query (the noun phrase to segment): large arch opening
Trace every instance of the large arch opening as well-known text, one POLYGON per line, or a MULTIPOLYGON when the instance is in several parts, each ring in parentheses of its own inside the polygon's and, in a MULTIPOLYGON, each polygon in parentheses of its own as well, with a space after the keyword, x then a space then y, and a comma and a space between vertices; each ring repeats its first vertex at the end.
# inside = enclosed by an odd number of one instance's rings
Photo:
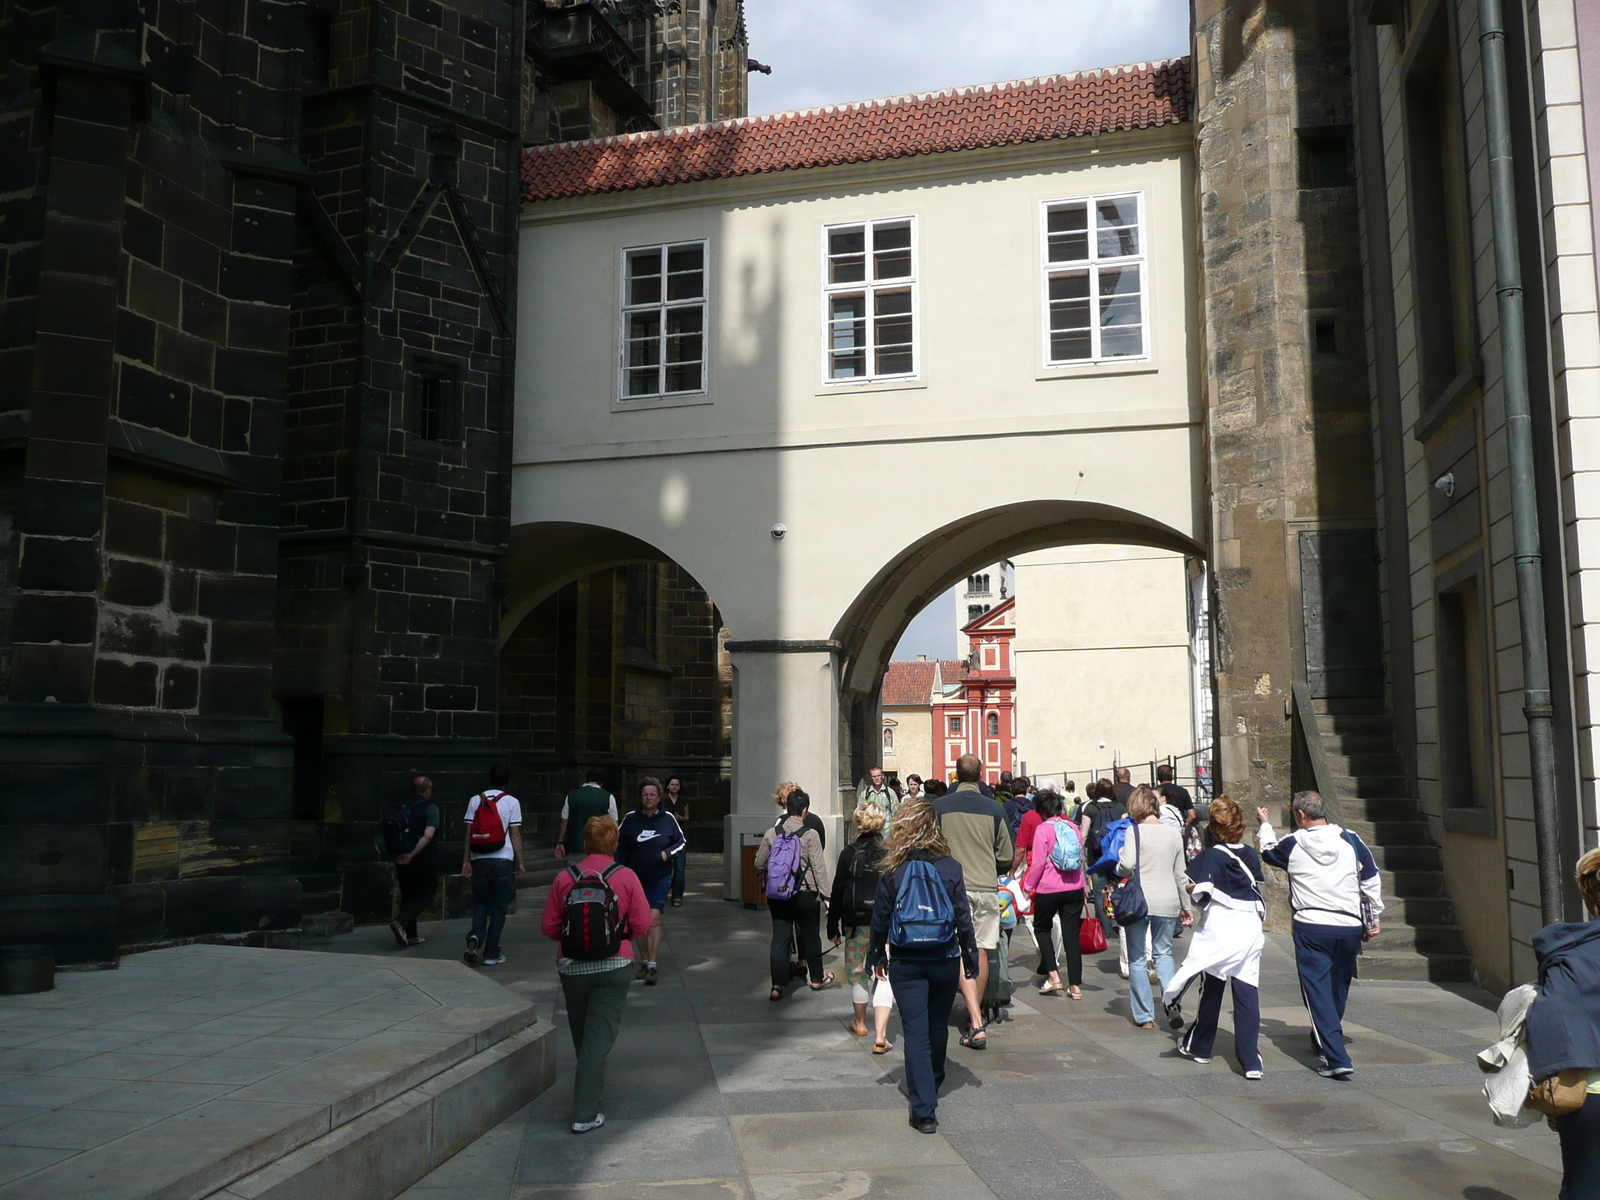
POLYGON ((1037 501, 987 509, 933 532, 895 557, 855 599, 834 630, 841 652, 840 739, 841 788, 847 792, 875 765, 905 776, 924 763, 942 775, 963 748, 981 755, 992 780, 1003 770, 1078 781, 1126 764, 1140 777, 1174 758, 1180 775, 1204 785, 1211 775, 1208 591, 1202 547, 1181 533, 1126 511, 1065 501, 1037 501), (960 632, 949 660, 928 653, 921 664, 890 667, 903 635, 917 615, 941 597, 950 608, 949 623, 960 632), (1062 729, 1092 712, 1100 733, 1062 729), (969 593, 951 606, 949 594, 957 583, 969 593), (1102 703, 1085 703, 1089 688, 1101 689, 1102 703))
POLYGON ((518 527, 512 537, 511 584, 500 633, 500 739, 511 757, 519 787, 534 795, 558 798, 596 766, 624 807, 643 776, 681 776, 691 815, 686 825, 695 849, 719 850, 723 818, 729 809, 731 673, 722 614, 693 573, 654 546, 628 534, 595 526, 550 523, 518 527))

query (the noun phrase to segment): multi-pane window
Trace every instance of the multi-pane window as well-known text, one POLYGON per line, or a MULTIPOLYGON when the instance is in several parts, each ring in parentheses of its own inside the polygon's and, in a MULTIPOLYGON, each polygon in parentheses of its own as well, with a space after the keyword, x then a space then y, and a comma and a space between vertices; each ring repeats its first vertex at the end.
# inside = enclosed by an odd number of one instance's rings
POLYGON ((1141 196, 1134 194, 1048 203, 1045 207, 1045 237, 1047 328, 1047 362, 1051 365, 1141 357, 1147 354, 1145 254, 1141 196))
POLYGON ((962 717, 953 715, 948 718, 948 731, 950 735, 961 735, 963 731, 963 721, 962 717))
POLYGON ((622 397, 628 399, 663 397, 705 390, 706 244, 699 241, 626 250, 623 304, 622 397))
POLYGON ((909 218, 828 227, 826 231, 825 337, 826 377, 829 381, 858 380, 911 376, 915 373, 915 253, 913 221, 909 218))
POLYGON ((457 414, 457 382, 453 364, 418 359, 413 362, 414 380, 411 428, 416 437, 431 441, 459 440, 457 414))

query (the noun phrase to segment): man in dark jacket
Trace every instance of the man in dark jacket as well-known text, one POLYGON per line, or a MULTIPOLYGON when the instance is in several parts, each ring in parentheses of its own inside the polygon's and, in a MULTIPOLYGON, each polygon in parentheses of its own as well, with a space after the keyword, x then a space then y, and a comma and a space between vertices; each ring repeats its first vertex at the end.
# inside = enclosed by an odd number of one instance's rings
POLYGON ((615 860, 630 868, 638 877, 652 912, 652 926, 635 940, 642 955, 635 976, 651 986, 657 982, 658 966, 656 958, 661 938, 661 915, 666 905, 672 877, 672 857, 684 853, 686 840, 676 818, 662 806, 663 788, 655 777, 646 777, 640 782, 638 807, 624 816, 620 826, 615 860))

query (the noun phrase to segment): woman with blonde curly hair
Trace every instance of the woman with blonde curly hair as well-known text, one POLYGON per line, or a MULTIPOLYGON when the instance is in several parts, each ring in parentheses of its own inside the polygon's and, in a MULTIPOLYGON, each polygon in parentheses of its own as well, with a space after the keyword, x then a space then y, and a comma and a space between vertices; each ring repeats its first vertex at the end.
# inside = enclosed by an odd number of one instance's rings
POLYGON ((978 978, 978 953, 961 865, 953 858, 931 802, 903 803, 896 812, 886 847, 878 893, 874 903, 867 963, 878 979, 888 979, 901 1013, 907 1089, 910 1099, 910 1124, 921 1133, 937 1133, 937 1091, 944 1080, 949 1018, 959 986, 959 971, 969 979, 978 978), (895 917, 903 887, 909 898, 919 893, 926 898, 929 918, 943 908, 937 888, 947 897, 953 929, 946 940, 929 943, 927 930, 914 939, 895 917), (894 956, 885 960, 892 943, 894 956))
POLYGON ((882 833, 887 817, 883 807, 871 801, 862 801, 855 809, 853 820, 858 837, 841 851, 835 870, 827 918, 829 941, 838 946, 843 940, 846 977, 851 986, 854 1015, 850 1032, 859 1037, 867 1036, 866 1011, 870 1003, 873 1009, 874 1031, 873 1054, 885 1054, 891 1048, 886 1035, 893 1000, 891 987, 885 980, 876 980, 866 964, 872 921, 884 852, 882 833))

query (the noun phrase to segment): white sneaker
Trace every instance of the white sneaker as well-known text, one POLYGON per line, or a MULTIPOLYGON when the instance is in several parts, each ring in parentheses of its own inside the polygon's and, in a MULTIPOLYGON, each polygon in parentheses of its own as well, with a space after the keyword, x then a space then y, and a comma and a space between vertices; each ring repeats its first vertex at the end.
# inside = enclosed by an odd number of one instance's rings
POLYGON ((1200 1056, 1186 1049, 1180 1045, 1177 1049, 1177 1053, 1181 1056, 1194 1062, 1203 1065, 1208 1064, 1213 1061, 1211 1057, 1200 1056))
POLYGON ((504 964, 506 961, 506 957, 503 954, 486 958, 482 961, 484 966, 492 966, 504 964))
POLYGON ((1245 1079, 1249 1081, 1260 1081, 1263 1077, 1263 1072, 1260 1070, 1247 1070, 1244 1075, 1245 1079))
POLYGON ((596 1113, 595 1118, 589 1122, 574 1122, 571 1126, 571 1132, 575 1134, 582 1134, 601 1127, 605 1122, 604 1113, 596 1113))

